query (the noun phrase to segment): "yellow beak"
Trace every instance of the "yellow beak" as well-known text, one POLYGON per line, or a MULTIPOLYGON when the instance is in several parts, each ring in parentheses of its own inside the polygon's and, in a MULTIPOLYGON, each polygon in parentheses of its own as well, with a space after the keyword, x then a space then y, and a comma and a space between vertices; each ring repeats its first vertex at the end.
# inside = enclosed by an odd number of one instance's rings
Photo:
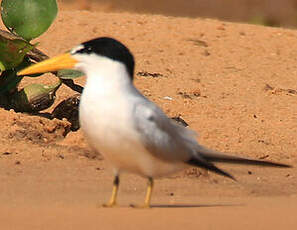
POLYGON ((43 61, 35 64, 24 69, 18 72, 17 75, 26 75, 40 73, 51 72, 63 69, 69 69, 73 68, 78 61, 72 57, 70 53, 66 53, 43 61))

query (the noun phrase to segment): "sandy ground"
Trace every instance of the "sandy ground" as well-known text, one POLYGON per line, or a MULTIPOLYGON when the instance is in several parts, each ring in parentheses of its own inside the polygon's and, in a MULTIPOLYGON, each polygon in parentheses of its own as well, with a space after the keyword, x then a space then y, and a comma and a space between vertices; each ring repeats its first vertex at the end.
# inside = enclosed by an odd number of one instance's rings
MULTIPOLYGON (((59 16, 50 30, 39 39, 39 48, 51 56, 64 52, 83 41, 100 36, 112 36, 127 44, 134 54, 137 62, 135 84, 145 95, 162 107, 169 116, 180 115, 199 135, 200 143, 220 151, 296 165, 297 161, 296 148, 297 117, 296 100, 297 96, 296 31, 241 24, 226 23, 221 21, 119 13, 101 13, 82 11, 60 11, 59 16), (159 77, 143 77, 141 72, 154 74, 159 77)), ((112 178, 107 162, 100 156, 95 156, 87 144, 81 132, 71 132, 64 138, 69 125, 67 121, 51 120, 0 109, 1 128, 0 137, 0 223, 1 229, 145 229, 167 228, 172 229, 297 229, 297 169, 276 169, 245 166, 221 165, 238 179, 238 183, 198 170, 190 170, 171 177, 157 180, 153 198, 153 208, 149 210, 137 210, 128 208, 129 203, 142 202, 145 191, 145 181, 137 176, 127 175, 123 177, 119 200, 120 208, 108 209, 100 208, 100 204, 107 200, 110 194, 112 178)), ((57 93, 57 103, 75 93, 63 86, 57 93)), ((56 80, 52 77, 44 77, 38 81, 51 83, 56 80)), ((76 82, 83 85, 86 79, 82 78, 76 82)), ((33 79, 25 79, 24 84, 29 83, 33 79)))
POLYGON ((254 24, 287 27, 297 27, 297 4, 296 0, 230 0, 226 1, 218 0, 150 0, 97 0, 58 0, 59 3, 62 3, 62 8, 70 10, 77 9, 81 9, 93 11, 110 12, 119 12, 126 11, 139 13, 160 14, 169 16, 192 17, 214 18, 216 19, 235 22, 246 22, 254 24))

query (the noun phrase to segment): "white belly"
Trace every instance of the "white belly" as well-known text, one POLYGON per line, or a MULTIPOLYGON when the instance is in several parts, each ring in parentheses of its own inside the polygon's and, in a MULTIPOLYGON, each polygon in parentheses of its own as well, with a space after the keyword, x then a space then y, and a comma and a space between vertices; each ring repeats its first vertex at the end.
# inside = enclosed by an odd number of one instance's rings
POLYGON ((99 101, 93 98, 83 94, 81 99, 80 108, 80 123, 83 131, 89 142, 96 151, 101 153, 106 159, 110 161, 117 173, 126 172, 131 172, 146 177, 157 177, 169 175, 181 169, 185 168, 185 164, 179 163, 181 164, 168 163, 160 160, 149 153, 142 144, 139 135, 133 126, 133 123, 131 114, 133 110, 129 105, 127 100, 119 100, 119 97, 115 100, 99 101), (114 106, 115 104, 119 106, 114 106))

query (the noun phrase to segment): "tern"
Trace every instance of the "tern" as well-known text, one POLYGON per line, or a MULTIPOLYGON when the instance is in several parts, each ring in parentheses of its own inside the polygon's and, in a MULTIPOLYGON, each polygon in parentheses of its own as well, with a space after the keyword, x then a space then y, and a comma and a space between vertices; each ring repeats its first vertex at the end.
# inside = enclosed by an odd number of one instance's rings
POLYGON ((197 143, 195 132, 176 123, 167 117, 161 109, 138 91, 133 84, 134 66, 134 57, 127 47, 115 39, 107 37, 101 37, 83 43, 75 47, 69 52, 33 65, 19 72, 18 75, 26 75, 36 73, 51 72, 59 70, 72 68, 83 72, 87 78, 79 107, 79 118, 81 127, 89 143, 97 152, 102 154, 113 165, 114 178, 111 198, 105 207, 115 206, 120 182, 119 175, 124 172, 133 173, 149 179, 144 204, 138 207, 150 207, 154 178, 166 176, 191 166, 203 168, 235 180, 232 175, 218 168, 214 163, 218 162, 280 167, 291 167, 290 165, 246 158, 224 154, 207 148, 197 143))

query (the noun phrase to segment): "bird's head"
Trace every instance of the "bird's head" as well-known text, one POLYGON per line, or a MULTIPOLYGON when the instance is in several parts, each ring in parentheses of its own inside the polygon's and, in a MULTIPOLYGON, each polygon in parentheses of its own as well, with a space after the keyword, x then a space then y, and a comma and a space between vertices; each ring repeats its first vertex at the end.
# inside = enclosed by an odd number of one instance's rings
POLYGON ((52 72, 63 69, 76 69, 81 71, 87 74, 88 68, 95 67, 100 68, 100 64, 102 67, 107 60, 118 62, 124 65, 128 74, 133 80, 134 68, 134 58, 128 48, 120 42, 112 38, 105 37, 101 37, 83 43, 75 47, 69 52, 46 60, 33 65, 18 72, 18 75, 27 75, 31 74, 48 72, 52 72))

